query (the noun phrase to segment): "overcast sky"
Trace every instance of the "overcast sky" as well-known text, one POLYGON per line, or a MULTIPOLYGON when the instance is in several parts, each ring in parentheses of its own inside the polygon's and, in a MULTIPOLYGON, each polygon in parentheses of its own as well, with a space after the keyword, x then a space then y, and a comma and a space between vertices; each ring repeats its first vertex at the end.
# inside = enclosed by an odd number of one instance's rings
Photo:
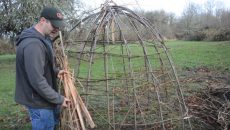
MULTIPOLYGON (((220 8, 226 8, 230 9, 230 0, 112 0, 119 5, 125 6, 130 8, 133 9, 141 9, 146 11, 157 10, 164 10, 167 12, 172 12, 176 14, 176 16, 180 16, 182 13, 184 9, 189 2, 192 2, 200 5, 201 6, 208 2, 206 1, 211 1, 215 2, 219 9, 220 8)), ((89 7, 94 8, 100 7, 100 5, 104 3, 107 0, 83 0, 84 4, 89 7)))

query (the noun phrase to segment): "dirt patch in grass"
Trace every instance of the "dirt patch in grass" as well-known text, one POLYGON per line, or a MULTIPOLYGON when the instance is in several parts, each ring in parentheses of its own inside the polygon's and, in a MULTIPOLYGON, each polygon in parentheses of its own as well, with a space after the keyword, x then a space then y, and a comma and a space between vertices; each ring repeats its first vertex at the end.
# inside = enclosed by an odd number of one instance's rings
POLYGON ((179 74, 180 81, 182 85, 184 88, 185 92, 188 91, 186 92, 193 90, 199 91, 205 89, 211 89, 218 88, 229 87, 230 89, 230 71, 228 70, 224 71, 212 70, 206 67, 201 67, 197 68, 193 68, 195 69, 187 68, 181 72, 179 74))

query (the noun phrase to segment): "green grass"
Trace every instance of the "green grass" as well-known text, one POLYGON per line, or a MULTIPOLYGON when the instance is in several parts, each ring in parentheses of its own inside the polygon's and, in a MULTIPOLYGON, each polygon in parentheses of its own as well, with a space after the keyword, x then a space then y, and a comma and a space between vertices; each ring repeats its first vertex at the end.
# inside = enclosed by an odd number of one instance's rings
POLYGON ((6 54, 8 55, 0 55, 0 64, 6 64, 6 63, 10 64, 15 61, 16 56, 11 54, 6 54))
MULTIPOLYGON (((178 69, 202 67, 206 67, 217 70, 223 71, 230 70, 230 41, 222 42, 201 42, 179 41, 171 41, 166 43, 167 47, 170 49, 170 53, 177 68, 178 69)), ((0 55, 0 103, 0 129, 2 130, 6 129, 7 130, 15 129, 19 127, 24 130, 27 129, 31 129, 28 120, 26 119, 27 115, 26 111, 22 106, 18 105, 14 102, 15 75, 15 55, 0 55)), ((98 66, 103 66, 103 61, 100 61, 93 65, 93 67, 95 70, 94 74, 103 75, 104 68, 98 66)), ((135 54, 141 54, 142 49, 138 48, 134 45, 129 46, 135 54)), ((111 52, 115 53, 119 53, 120 46, 113 45, 111 48, 111 52)), ((87 63, 81 68, 81 72, 87 74, 87 63)), ((75 64, 76 60, 70 60, 71 67, 75 64)), ((136 62, 135 65, 143 65, 143 63, 136 62)), ((118 67, 122 65, 113 64, 118 67)), ((112 64, 110 61, 109 63, 111 66, 112 64)), ((139 59, 142 60, 144 59, 139 59)))
POLYGON ((221 70, 230 70, 230 57, 229 59, 230 53, 230 41, 218 42, 203 42, 179 41, 171 41, 173 42, 169 42, 166 44, 169 49, 170 47, 170 52, 172 56, 177 67, 182 68, 189 68, 204 67, 204 66, 212 69, 221 70))
MULTIPOLYGON (((185 41, 171 41, 166 43, 166 45, 169 49, 170 53, 177 68, 178 69, 205 67, 212 69, 224 71, 226 70, 230 70, 230 58, 228 58, 230 54, 230 41, 220 42, 207 42, 201 41, 203 42, 185 41)), ((134 56, 140 56, 142 57, 132 58, 131 61, 134 69, 143 68, 144 64, 143 51, 139 45, 135 44, 128 45, 130 53, 134 56)), ((108 56, 108 66, 111 66, 108 69, 110 74, 117 72, 122 72, 124 65, 129 69, 129 62, 127 56, 125 59, 126 64, 123 64, 121 57, 117 56, 108 56), (115 68, 111 68, 112 65, 115 68)), ((92 69, 91 78, 100 78, 104 76, 104 63, 103 54, 97 54, 95 59, 92 65, 92 69)), ((80 66, 80 77, 87 77, 88 70, 89 66, 89 54, 82 57, 85 59, 80 66)), ((160 66, 159 60, 158 60, 156 55, 152 47, 147 46, 146 50, 149 55, 153 54, 155 56, 149 56, 150 62, 155 68, 160 66)), ((111 45, 105 49, 107 49, 109 53, 115 54, 121 54, 121 46, 111 45)), ((71 58, 70 62, 71 62, 73 68, 75 67, 79 67, 78 65, 74 64, 76 61, 76 59, 71 58)), ((103 46, 98 46, 95 51, 98 52, 103 52, 103 46)), ((124 45, 124 55, 128 55, 128 53, 124 45)), ((163 49, 160 49, 161 54, 163 55, 163 49)), ((163 56, 164 59, 167 58, 163 56)))
POLYGON ((15 80, 15 55, 0 55, 0 73, 1 71, 0 78, 0 124, 0 129, 3 130, 7 130, 16 129, 19 127, 24 130, 25 129, 30 129, 29 124, 26 118, 27 118, 27 114, 25 110, 22 106, 18 105, 14 102, 14 98, 15 80))

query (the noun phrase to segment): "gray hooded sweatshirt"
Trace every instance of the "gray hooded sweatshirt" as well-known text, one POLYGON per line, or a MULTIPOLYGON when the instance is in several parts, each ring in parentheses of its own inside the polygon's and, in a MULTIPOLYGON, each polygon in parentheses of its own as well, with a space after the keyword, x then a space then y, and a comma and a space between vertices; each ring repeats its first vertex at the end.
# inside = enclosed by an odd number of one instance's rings
POLYGON ((33 26, 31 28, 24 30, 19 37, 16 44, 17 48, 16 49, 16 79, 15 100, 16 102, 23 105, 35 108, 53 108, 60 104, 64 101, 64 97, 57 92, 56 78, 58 70, 54 66, 54 61, 53 52, 50 40, 37 31, 33 26))

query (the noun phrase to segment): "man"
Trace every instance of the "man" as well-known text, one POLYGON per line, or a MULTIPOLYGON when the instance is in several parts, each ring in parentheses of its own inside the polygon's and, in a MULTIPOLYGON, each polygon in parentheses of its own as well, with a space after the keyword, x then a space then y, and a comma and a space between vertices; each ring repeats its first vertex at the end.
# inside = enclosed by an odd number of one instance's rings
POLYGON ((61 105, 67 108, 67 104, 70 100, 61 95, 57 91, 57 86, 56 77, 59 77, 66 72, 62 70, 58 70, 55 66, 53 53, 52 46, 50 38, 56 35, 60 28, 64 26, 63 17, 62 13, 56 8, 51 7, 47 7, 42 10, 39 22, 35 25, 30 28, 23 31, 19 37, 16 44, 16 80, 15 101, 20 104, 24 105, 28 109, 32 125, 32 130, 53 130, 55 126, 58 122, 57 118, 58 114, 58 106, 61 105))

